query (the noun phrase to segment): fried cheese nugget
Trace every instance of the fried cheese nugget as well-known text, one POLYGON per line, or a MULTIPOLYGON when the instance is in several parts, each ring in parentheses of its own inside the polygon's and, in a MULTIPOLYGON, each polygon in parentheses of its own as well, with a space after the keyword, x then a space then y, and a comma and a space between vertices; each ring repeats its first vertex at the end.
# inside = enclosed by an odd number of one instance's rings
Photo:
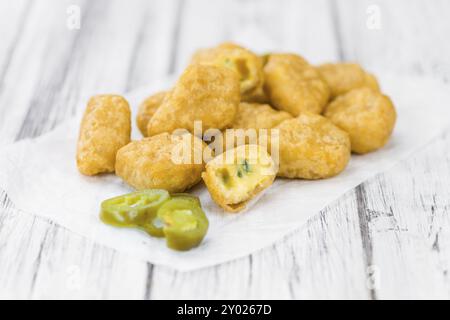
POLYGON ((186 129, 193 133, 194 130, 194 121, 202 121, 202 127, 204 131, 213 128, 222 129, 232 124, 235 117, 240 98, 239 80, 236 73, 226 68, 207 65, 202 65, 198 64, 189 66, 182 75, 174 88, 168 94, 161 105, 148 123, 147 131, 149 136, 155 135, 164 132, 171 132, 177 129, 186 129))
POLYGON ((261 61, 257 55, 242 47, 232 43, 224 43, 216 47, 200 50, 193 56, 191 63, 210 64, 229 68, 239 75, 240 83, 240 89, 242 97, 251 96, 260 89, 262 88, 263 82, 263 73, 261 61))
POLYGON ((331 92, 331 99, 357 88, 367 87, 377 91, 380 91, 377 79, 371 74, 365 71, 360 65, 352 63, 328 63, 317 67, 317 69, 329 87, 331 92))
POLYGON ((82 119, 77 146, 77 167, 82 174, 90 176, 101 173, 114 172, 117 151, 122 147, 130 142, 131 128, 131 111, 128 103, 123 97, 115 95, 98 95, 90 99, 82 119))
POLYGON ((250 103, 241 102, 239 105, 237 114, 231 128, 223 131, 222 134, 214 137, 214 141, 210 145, 217 155, 222 153, 223 151, 231 149, 244 144, 258 144, 267 147, 268 137, 270 134, 270 129, 276 126, 285 120, 294 118, 289 113, 277 110, 266 104, 250 103), (260 136, 262 135, 266 135, 266 137, 260 136))
POLYGON ((327 103, 330 95, 329 88, 316 69, 300 56, 293 54, 272 54, 267 57, 267 62, 264 68, 265 83, 264 85, 265 91, 270 100, 272 105, 277 108, 288 112, 294 116, 298 116, 301 112, 308 112, 320 114, 327 103))
POLYGON ((351 91, 344 95, 338 97, 328 105, 325 112, 325 116, 331 120, 336 125, 349 134, 351 141, 351 147, 353 152, 360 154, 364 154, 378 149, 384 146, 390 138, 396 122, 396 110, 390 98, 370 88, 360 88, 351 91))
POLYGON ((136 119, 137 125, 143 136, 146 137, 148 136, 147 129, 148 124, 150 120, 157 110, 162 103, 167 94, 166 90, 155 94, 149 97, 142 102, 139 107, 138 112, 136 119))
POLYGON ((276 167, 272 159, 265 149, 257 145, 243 145, 230 150, 218 156, 206 164, 206 171, 201 175, 210 193, 212 198, 220 207, 229 212, 238 212, 243 210, 248 206, 250 201, 261 192, 272 184, 276 175, 276 167))
MULTIPOLYGON (((262 81, 260 85, 256 88, 250 92, 242 94, 241 99, 241 101, 251 103, 269 104, 270 103, 270 99, 269 98, 264 90, 264 81, 262 81)), ((267 62, 269 54, 264 55, 258 56, 261 65, 263 70, 264 67, 267 62)), ((264 74, 262 70, 262 77, 264 77, 264 74)))
POLYGON ((274 109, 268 104, 248 103, 242 102, 239 105, 237 113, 231 128, 239 129, 237 128, 247 129, 251 128, 254 129, 269 129, 275 127, 283 121, 293 117, 287 112, 274 109))
POLYGON ((182 192, 198 183, 201 179, 201 174, 204 168, 204 163, 202 157, 203 150, 206 146, 201 140, 188 133, 181 135, 172 135, 167 133, 163 133, 158 135, 146 138, 139 141, 134 141, 119 150, 117 154, 116 169, 116 174, 124 180, 129 185, 138 190, 149 189, 153 188, 160 189, 164 189, 170 192, 182 192))
POLYGON ((264 90, 263 85, 255 90, 247 94, 242 95, 241 100, 242 102, 255 103, 265 104, 270 103, 270 100, 266 94, 264 90))
POLYGON ((303 113, 299 117, 289 120, 283 122, 275 128, 279 129, 279 169, 278 176, 289 178, 297 178, 313 180, 332 177, 343 171, 349 162, 351 154, 350 147, 350 140, 348 134, 336 126, 330 121, 323 116, 309 113, 303 113))

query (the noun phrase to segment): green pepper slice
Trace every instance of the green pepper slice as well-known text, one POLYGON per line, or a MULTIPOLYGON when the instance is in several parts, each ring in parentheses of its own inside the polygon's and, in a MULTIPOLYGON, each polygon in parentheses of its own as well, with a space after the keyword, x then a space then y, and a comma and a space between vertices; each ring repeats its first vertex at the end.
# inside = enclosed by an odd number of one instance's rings
POLYGON ((139 191, 109 199, 102 202, 100 217, 103 222, 107 224, 119 227, 135 227, 144 224, 146 221, 154 219, 159 208, 163 203, 169 199, 170 195, 166 190, 151 189, 147 190, 139 191))
POLYGON ((198 197, 187 193, 174 193, 176 194, 171 194, 171 198, 182 199, 186 199, 184 200, 190 201, 197 205, 201 207, 201 203, 198 197))
MULTIPOLYGON (((152 236, 161 238, 165 236, 163 228, 164 228, 164 222, 156 215, 152 218, 148 219, 139 227, 152 236)), ((171 195, 171 199, 182 199, 190 202, 192 205, 201 207, 201 204, 199 198, 186 193, 176 193, 171 195)))
POLYGON ((192 197, 188 198, 184 196, 178 196, 180 197, 175 197, 164 203, 157 212, 157 217, 162 221, 163 227, 163 233, 166 238, 166 242, 168 247, 175 250, 184 251, 188 250, 199 245, 203 239, 207 232, 209 224, 208 220, 200 205, 198 205, 192 197))

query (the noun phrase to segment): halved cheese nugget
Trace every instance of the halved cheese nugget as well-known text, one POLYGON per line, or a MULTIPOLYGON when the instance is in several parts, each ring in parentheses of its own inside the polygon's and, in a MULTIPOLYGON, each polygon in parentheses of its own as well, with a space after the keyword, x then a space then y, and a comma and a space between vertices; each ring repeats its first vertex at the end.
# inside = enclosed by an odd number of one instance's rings
POLYGON ((325 116, 331 120, 336 125, 349 134, 351 141, 351 147, 353 152, 360 154, 364 154, 378 149, 384 146, 388 141, 394 128, 396 121, 396 111, 392 102, 389 97, 369 88, 360 88, 351 91, 344 95, 338 97, 328 105, 325 112, 325 116))
POLYGON ((203 141, 188 133, 181 135, 173 135, 166 133, 161 134, 138 141, 134 141, 119 150, 117 154, 116 169, 116 174, 124 180, 129 185, 138 190, 155 188, 158 189, 164 189, 170 192, 182 192, 198 183, 201 179, 201 174, 204 168, 203 155, 204 148, 207 148, 203 141))
MULTIPOLYGON (((296 118, 284 121, 274 129, 279 129, 279 169, 278 176, 287 178, 316 179, 320 179, 332 177, 343 171, 349 162, 351 154, 350 147, 350 140, 348 134, 336 126, 328 119, 320 115, 305 113, 296 118)), ((271 150, 276 150, 272 144, 277 141, 271 141, 271 146, 271 150)))
POLYGON ((377 80, 373 75, 365 71, 360 65, 353 63, 328 63, 317 67, 317 69, 329 87, 331 92, 331 99, 346 93, 354 89, 366 87, 378 91, 380 90, 377 80))
POLYGON ((146 137, 148 136, 147 127, 150 120, 162 103, 167 94, 166 90, 155 94, 149 97, 142 102, 139 107, 138 112, 136 119, 137 125, 143 136, 146 137))
POLYGON ((243 145, 226 152, 216 157, 206 165, 206 171, 201 175, 214 201, 225 210, 229 212, 238 212, 246 208, 250 201, 257 195, 272 184, 275 178, 277 169, 272 159, 265 149, 257 145, 243 145))
POLYGON ((289 112, 292 116, 297 116, 303 112, 308 112, 320 114, 327 103, 330 95, 329 88, 316 69, 300 56, 293 54, 270 54, 264 69, 265 82, 264 87, 272 105, 277 108, 289 112))
POLYGON ((240 89, 242 96, 250 95, 262 88, 263 82, 263 73, 261 61, 257 55, 250 51, 242 47, 232 43, 224 43, 216 47, 197 51, 192 58, 192 63, 211 64, 228 68, 238 74, 240 82, 240 89))
POLYGON ((163 102, 151 119, 148 124, 148 135, 150 136, 165 132, 172 132, 177 129, 186 129, 192 133, 194 132, 195 121, 201 121, 203 130, 207 130, 211 128, 222 129, 230 125, 234 119, 240 99, 239 79, 236 73, 226 68, 209 65, 202 65, 198 64, 189 66, 182 75, 174 88, 167 95, 163 102))
POLYGON ((82 119, 77 146, 77 153, 76 157, 78 170, 83 174, 91 176, 101 173, 114 172, 117 151, 122 147, 130 142, 131 128, 131 111, 128 103, 123 97, 115 95, 98 95, 90 99, 82 119))

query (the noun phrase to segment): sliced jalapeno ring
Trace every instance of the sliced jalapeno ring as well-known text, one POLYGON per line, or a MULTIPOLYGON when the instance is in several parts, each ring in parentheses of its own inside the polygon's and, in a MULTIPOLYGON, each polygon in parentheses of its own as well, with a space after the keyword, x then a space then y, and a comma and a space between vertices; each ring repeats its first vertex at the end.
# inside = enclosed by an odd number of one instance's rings
POLYGON ((121 196, 116 197, 103 201, 101 205, 101 211, 100 216, 101 220, 107 224, 120 227, 133 227, 142 224, 156 216, 157 211, 159 208, 170 196, 166 190, 152 189, 134 192, 121 196))
POLYGON ((197 197, 187 194, 173 194, 171 197, 166 190, 151 189, 136 192, 106 200, 101 205, 101 212, 100 217, 102 221, 108 224, 119 227, 136 227, 145 231, 149 234, 156 237, 166 237, 166 242, 168 247, 175 250, 188 250, 199 245, 203 239, 208 229, 209 222, 201 207, 200 201, 197 197))
POLYGON ((183 199, 194 202, 195 203, 199 206, 201 207, 201 203, 199 198, 196 196, 186 193, 173 193, 175 194, 171 194, 171 198, 182 199, 183 199))
MULTIPOLYGON (((164 230, 163 232, 164 222, 156 214, 153 219, 147 219, 147 221, 141 225, 141 229, 142 229, 152 236, 157 237, 164 237, 164 230)), ((171 199, 182 199, 190 202, 194 205, 201 207, 200 201, 198 197, 185 193, 176 193, 171 195, 171 199)))
POLYGON ((164 225, 160 218, 158 218, 156 214, 155 216, 149 219, 139 226, 139 227, 150 235, 154 237, 158 237, 159 238, 164 237, 163 227, 164 225))
POLYGON ((163 223, 163 232, 166 239, 167 246, 172 249, 182 251, 188 250, 199 245, 203 239, 207 232, 209 224, 207 217, 199 205, 191 199, 187 199, 183 197, 174 197, 163 204, 157 212, 157 216, 163 223))

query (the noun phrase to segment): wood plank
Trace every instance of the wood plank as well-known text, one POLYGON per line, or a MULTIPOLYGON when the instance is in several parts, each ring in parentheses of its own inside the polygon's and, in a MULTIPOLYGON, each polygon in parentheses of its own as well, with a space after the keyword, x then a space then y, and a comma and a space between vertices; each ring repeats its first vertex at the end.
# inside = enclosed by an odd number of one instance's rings
POLYGON ((380 278, 379 297, 388 299, 395 298, 409 299, 414 298, 435 298, 439 299, 448 298, 450 290, 447 272, 450 266, 448 259, 450 226, 448 197, 450 176, 449 164, 447 156, 450 149, 450 140, 447 133, 446 138, 437 141, 421 152, 421 156, 399 165, 387 175, 382 175, 377 179, 365 184, 366 206, 362 214, 366 216, 369 224, 368 229, 373 247, 373 264, 377 266, 380 278))
POLYGON ((242 44, 257 52, 264 53, 270 51, 288 52, 293 51, 301 54, 314 63, 330 60, 336 60, 337 49, 330 19, 331 7, 327 0, 312 1, 287 0, 277 1, 276 6, 271 0, 233 0, 229 1, 207 0, 186 0, 185 9, 181 18, 183 24, 180 33, 180 42, 177 54, 177 64, 176 68, 179 73, 189 61, 191 56, 197 49, 216 45, 225 41, 231 41, 242 44), (321 12, 312 16, 311 12, 321 12), (321 41, 316 41, 320 35, 321 41))
POLYGON ((158 299, 166 298, 173 299, 273 299, 352 298, 359 299, 369 297, 365 286, 366 278, 362 257, 362 249, 358 240, 359 236, 358 225, 347 221, 355 221, 355 202, 351 194, 339 201, 339 206, 333 205, 310 220, 305 227, 272 246, 250 256, 215 267, 188 273, 179 273, 163 268, 156 267, 152 278, 157 279, 151 297, 158 299))
POLYGON ((341 35, 344 60, 355 60, 374 70, 389 70, 393 72, 398 72, 431 75, 448 81, 450 74, 450 62, 448 58, 450 51, 450 42, 445 40, 450 33, 450 25, 448 21, 448 14, 450 10, 450 5, 448 1, 442 0, 433 1, 433 5, 424 5, 422 1, 418 0, 409 1, 403 0, 396 1, 394 5, 390 0, 364 0, 358 1, 336 1, 339 20, 338 31, 341 35), (377 19, 381 23, 377 28, 377 19))
MULTIPOLYGON (((446 250, 448 241, 439 230, 448 230, 448 221, 442 217, 448 217, 448 206, 435 204, 430 198, 424 206, 422 199, 431 195, 433 199, 448 193, 448 186, 437 184, 448 180, 448 136, 439 139, 418 156, 397 166, 395 170, 390 171, 360 186, 356 191, 361 234, 366 266, 375 273, 376 286, 370 290, 371 298, 435 298, 448 299, 450 292, 446 273, 448 263, 439 250, 446 250), (429 184, 430 176, 435 176, 436 185, 429 184), (439 220, 435 218, 436 212, 440 213, 439 220), (444 246, 439 246, 442 237, 444 246)), ((450 26, 444 12, 449 12, 450 6, 448 2, 438 1, 432 6, 423 7, 419 1, 400 1, 394 6, 389 1, 355 1, 354 6, 348 6, 338 1, 336 18, 339 28, 337 34, 342 40, 342 59, 358 61, 372 70, 419 74, 436 76, 446 81, 450 75, 447 61, 444 57, 450 54, 448 43, 439 46, 439 50, 430 50, 430 43, 439 43, 448 34, 450 26), (380 23, 379 28, 373 28, 371 18, 379 13, 380 23)))
MULTIPOLYGON (((45 220, 14 210, 4 196, 0 197, 0 227, 0 298, 256 298, 405 298, 424 297, 449 298, 448 264, 449 246, 448 196, 450 176, 449 139, 446 135, 409 160, 351 192, 312 219, 307 226, 276 244, 250 256, 215 267, 188 273, 179 273, 139 261, 93 243, 45 220)), ((384 1, 373 1, 383 8, 383 35, 364 30, 369 2, 336 3, 332 1, 278 1, 275 7, 272 1, 202 0, 180 2, 128 1, 78 1, 86 15, 79 35, 61 29, 61 14, 65 7, 54 2, 37 2, 32 8, 10 61, 0 92, 0 143, 36 135, 46 131, 75 112, 80 102, 93 93, 112 91, 121 92, 169 72, 180 73, 194 49, 226 40, 241 42, 260 50, 298 51, 314 62, 342 59, 357 60, 375 70, 388 67, 398 71, 431 73, 443 79, 448 77, 447 66, 448 46, 437 41, 449 28, 444 22, 449 2, 437 1, 437 7, 400 4, 384 1), (438 42, 440 50, 427 50, 438 42), (429 20, 439 21, 430 27, 429 20), (65 72, 57 69, 65 64, 65 72), (35 38, 47 35, 36 43, 35 38), (22 125, 25 118, 29 125, 22 125)), ((21 12, 18 8, 12 19, 14 26, 21 12)), ((15 37, 10 33, 6 47, 15 37)))
POLYGON ((145 283, 141 278, 146 274, 145 263, 123 257, 118 259, 114 250, 99 246, 92 241, 76 235, 48 221, 9 209, 2 213, 0 223, 0 268, 2 272, 0 278, 1 287, 0 298, 62 299, 67 298, 72 299, 85 298, 92 299, 107 298, 134 299, 142 297, 145 283))
POLYGON ((0 12, 7 14, 9 18, 0 20, 0 30, 2 30, 2 41, 0 44, 0 91, 2 90, 5 76, 8 72, 9 66, 24 30, 25 24, 21 22, 26 20, 31 10, 31 6, 27 5, 26 0, 19 0, 21 1, 7 2, 2 2, 0 5, 0 12))
MULTIPOLYGON (((179 273, 158 266, 153 269, 153 287, 150 297, 159 299, 166 298, 176 299, 197 298, 229 299, 234 298, 319 298, 341 297, 354 298, 369 298, 366 286, 366 273, 363 262, 357 211, 347 209, 356 203, 349 198, 345 198, 342 202, 313 219, 305 228, 272 247, 250 256, 215 267, 188 273, 179 273)), ((191 54, 199 47, 210 46, 223 41, 233 41, 248 44, 250 48, 261 50, 294 51, 304 55, 313 62, 337 60, 338 53, 331 22, 332 8, 327 1, 278 1, 276 9, 270 1, 187 1, 181 30, 177 67, 179 71, 189 60, 191 54), (310 12, 326 12, 326 15, 317 15, 311 16, 310 12), (318 43, 316 39, 319 34, 323 41, 318 43)))
MULTIPOLYGON (((128 88, 145 83, 167 73, 169 61, 167 53, 172 45, 167 35, 172 33, 172 14, 175 3, 164 1, 134 1, 131 5, 121 1, 83 1, 76 2, 83 11, 80 31, 69 31, 65 25, 65 9, 71 2, 37 2, 24 29, 24 33, 11 62, 5 82, 6 88, 0 94, 0 105, 11 104, 15 108, 0 108, 3 121, 1 135, 4 142, 37 135, 43 133, 74 113, 90 95, 102 92, 124 92, 128 88), (34 56, 28 57, 32 47, 34 56), (40 36, 42 41, 35 41, 40 36), (27 71, 27 77, 22 76, 27 71)), ((118 256, 113 249, 101 247, 45 220, 15 211, 2 193, 4 209, 0 209, 0 270, 4 270, 1 285, 1 297, 20 298, 47 298, 51 297, 72 298, 135 298, 144 296, 147 273, 146 263, 129 259, 125 254, 118 256)))

